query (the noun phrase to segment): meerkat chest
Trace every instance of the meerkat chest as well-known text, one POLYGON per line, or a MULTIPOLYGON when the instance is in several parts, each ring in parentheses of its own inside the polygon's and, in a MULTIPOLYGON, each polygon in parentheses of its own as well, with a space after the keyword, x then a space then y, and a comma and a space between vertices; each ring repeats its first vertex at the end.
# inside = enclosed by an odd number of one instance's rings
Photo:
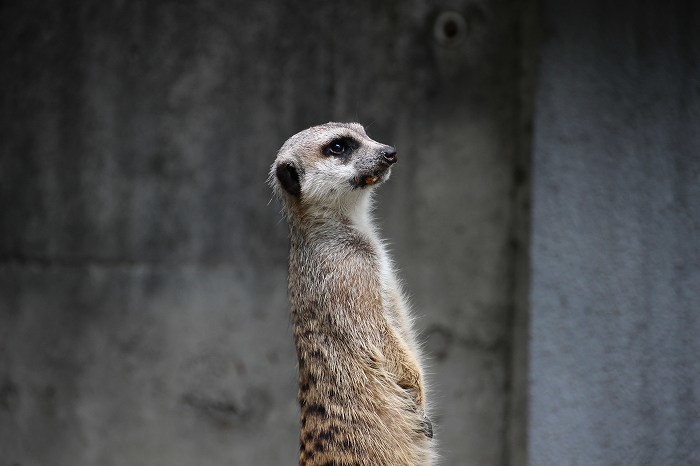
POLYGON ((395 273, 392 261, 384 246, 369 223, 361 224, 355 228, 358 236, 367 243, 372 252, 375 259, 372 272, 376 274, 379 285, 386 317, 391 321, 396 320, 396 314, 394 310, 401 298, 400 286, 395 273))

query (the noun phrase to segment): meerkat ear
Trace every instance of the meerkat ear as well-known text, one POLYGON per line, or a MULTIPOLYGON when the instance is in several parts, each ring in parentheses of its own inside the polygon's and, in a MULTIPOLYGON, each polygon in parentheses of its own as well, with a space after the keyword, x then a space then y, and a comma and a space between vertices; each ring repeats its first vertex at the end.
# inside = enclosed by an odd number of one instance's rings
POLYGON ((301 190, 299 175, 296 168, 292 162, 285 162, 277 165, 276 170, 276 175, 283 188, 290 194, 296 197, 300 196, 301 190))

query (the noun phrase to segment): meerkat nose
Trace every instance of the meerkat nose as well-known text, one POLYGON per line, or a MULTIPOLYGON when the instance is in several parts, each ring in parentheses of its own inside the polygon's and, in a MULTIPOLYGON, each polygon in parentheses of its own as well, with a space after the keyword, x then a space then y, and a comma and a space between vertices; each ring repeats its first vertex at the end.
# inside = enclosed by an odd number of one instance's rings
POLYGON ((395 148, 393 147, 389 147, 389 146, 384 149, 381 152, 384 161, 391 165, 397 162, 397 152, 395 148))

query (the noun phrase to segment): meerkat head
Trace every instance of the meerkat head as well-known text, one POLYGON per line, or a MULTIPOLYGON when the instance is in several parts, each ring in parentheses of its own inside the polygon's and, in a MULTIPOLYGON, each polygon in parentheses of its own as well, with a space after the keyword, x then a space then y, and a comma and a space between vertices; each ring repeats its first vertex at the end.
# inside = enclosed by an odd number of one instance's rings
POLYGON ((312 127, 298 133, 287 140, 280 150, 270 172, 270 183, 278 196, 288 207, 299 206, 309 209, 342 210, 351 209, 376 186, 389 178, 392 166, 397 160, 396 149, 370 139, 361 125, 356 123, 328 123, 323 125, 312 127))

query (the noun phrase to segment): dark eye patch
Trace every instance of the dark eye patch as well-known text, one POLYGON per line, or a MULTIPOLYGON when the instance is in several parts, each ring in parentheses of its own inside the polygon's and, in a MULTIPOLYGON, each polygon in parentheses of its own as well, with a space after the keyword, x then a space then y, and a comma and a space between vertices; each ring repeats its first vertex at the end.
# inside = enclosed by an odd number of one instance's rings
POLYGON ((359 147, 359 143, 354 139, 350 137, 341 137, 333 140, 329 143, 324 146, 322 151, 324 155, 328 156, 339 157, 348 157, 353 151, 359 147))

